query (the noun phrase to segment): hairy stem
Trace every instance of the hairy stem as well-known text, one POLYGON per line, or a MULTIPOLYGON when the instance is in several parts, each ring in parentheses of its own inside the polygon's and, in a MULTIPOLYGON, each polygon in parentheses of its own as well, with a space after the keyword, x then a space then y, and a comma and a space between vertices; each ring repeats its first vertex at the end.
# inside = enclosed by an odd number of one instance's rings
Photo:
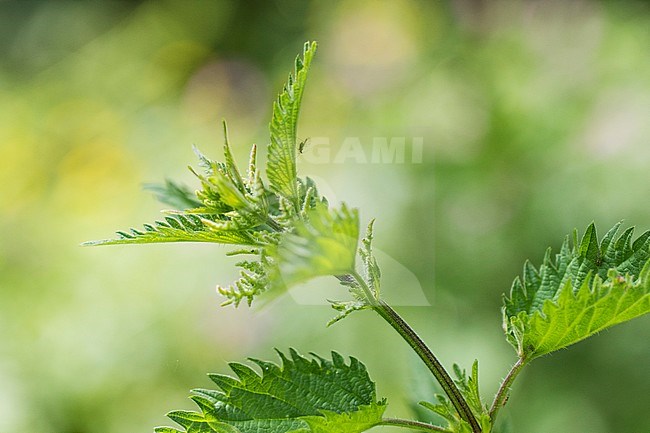
POLYGON ((406 341, 422 360, 439 383, 462 419, 469 423, 474 433, 480 433, 481 429, 468 404, 448 373, 432 352, 417 334, 399 314, 383 301, 375 298, 365 282, 359 274, 355 272, 352 276, 362 289, 368 298, 368 302, 377 313, 400 334, 401 337, 406 341))
POLYGON ((394 426, 406 428, 423 431, 431 431, 451 433, 450 431, 444 428, 426 423, 410 420, 395 418, 384 418, 379 425, 384 426, 394 426))
POLYGON ((395 329, 420 357, 442 387, 462 419, 469 423, 474 433, 480 433, 481 429, 468 404, 447 372, 432 352, 410 326, 388 305, 380 300, 379 306, 374 307, 375 311, 395 329))
POLYGON ((489 413, 490 418, 493 424, 496 420, 496 417, 500 408, 504 406, 507 400, 512 384, 525 365, 527 364, 527 360, 523 357, 518 359, 506 376, 500 386, 492 404, 489 413))
POLYGON ((278 232, 278 233, 283 231, 283 227, 277 222, 273 219, 269 217, 266 222, 266 223, 272 230, 273 231, 278 232))

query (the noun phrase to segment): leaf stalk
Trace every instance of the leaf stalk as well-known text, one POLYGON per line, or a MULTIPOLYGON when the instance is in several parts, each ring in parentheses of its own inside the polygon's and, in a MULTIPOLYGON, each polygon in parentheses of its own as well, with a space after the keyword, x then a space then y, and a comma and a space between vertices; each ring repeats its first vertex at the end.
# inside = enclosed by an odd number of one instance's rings
POLYGON ((432 431, 448 433, 452 433, 451 431, 441 427, 418 421, 404 419, 394 418, 384 418, 379 425, 384 426, 393 426, 412 429, 422 431, 432 431))
POLYGON ((496 420, 496 417, 501 407, 503 407, 507 401, 512 384, 525 365, 527 364, 527 359, 521 356, 513 366, 504 379, 501 384, 494 399, 489 412, 490 420, 491 418, 493 425, 496 420))

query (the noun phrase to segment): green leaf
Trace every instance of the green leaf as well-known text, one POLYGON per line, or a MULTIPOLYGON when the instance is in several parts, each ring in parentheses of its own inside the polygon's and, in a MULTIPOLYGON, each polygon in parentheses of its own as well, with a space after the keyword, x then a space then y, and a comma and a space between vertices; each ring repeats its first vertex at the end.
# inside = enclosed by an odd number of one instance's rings
POLYGON ((314 180, 307 176, 305 179, 298 178, 298 184, 300 197, 301 207, 300 217, 303 219, 307 218, 307 213, 321 202, 327 203, 326 197, 319 196, 317 185, 314 180))
MULTIPOLYGON (((271 219, 268 195, 272 194, 264 187, 252 160, 252 178, 244 181, 237 168, 229 146, 226 125, 224 121, 224 150, 225 164, 210 160, 194 148, 205 173, 204 175, 193 172, 201 182, 202 188, 196 192, 197 199, 191 197, 187 189, 169 181, 163 186, 150 187, 161 201, 170 204, 179 210, 166 212, 170 214, 165 220, 145 225, 143 230, 120 231, 117 238, 87 242, 82 245, 105 245, 185 242, 208 242, 212 243, 261 246, 265 244, 265 238, 270 230, 268 224, 271 219)), ((255 148, 253 148, 251 158, 255 158, 255 148)))
POLYGON ((359 410, 349 413, 339 413, 328 411, 321 411, 323 416, 310 416, 302 418, 309 426, 311 432, 316 433, 348 433, 363 432, 370 429, 378 424, 381 420, 385 409, 385 405, 380 403, 366 406, 361 406, 359 410))
POLYGON ((380 284, 381 274, 380 269, 374 255, 372 248, 373 233, 374 219, 368 224, 366 237, 362 239, 362 245, 359 249, 359 253, 363 262, 364 266, 365 279, 369 287, 378 300, 380 296, 380 284))
POLYGON ((168 427, 157 427, 155 428, 154 429, 155 433, 182 433, 182 431, 174 428, 168 427))
MULTIPOLYGON (((200 180, 202 184, 202 189, 196 193, 202 203, 202 207, 192 210, 197 213, 209 213, 218 215, 227 214, 234 210, 240 213, 257 214, 264 220, 267 216, 268 210, 264 201, 266 194, 265 188, 259 188, 261 181, 255 168, 253 159, 249 164, 249 169, 255 170, 252 179, 243 180, 235 162, 230 147, 226 122, 223 123, 224 141, 224 163, 212 161, 201 153, 196 147, 194 148, 206 175, 199 174, 191 168, 191 170, 200 180)), ((251 158, 255 158, 256 152, 254 145, 251 151, 251 158)))
POLYGON ((166 179, 164 184, 145 184, 144 189, 153 193, 158 201, 162 203, 170 206, 174 209, 180 210, 184 209, 193 208, 201 206, 201 202, 197 200, 195 194, 186 187, 176 183, 168 179, 166 179))
POLYGON ((472 410, 475 416, 479 416, 485 412, 485 407, 482 402, 479 390, 478 369, 478 360, 475 360, 472 366, 471 376, 467 375, 466 371, 462 369, 456 364, 453 365, 454 372, 457 378, 455 382, 458 388, 461 392, 472 410))
POLYGON ((612 269, 604 281, 598 276, 592 279, 586 279, 578 290, 574 291, 569 281, 560 291, 558 299, 545 301, 541 309, 531 314, 522 313, 509 319, 508 328, 512 336, 512 341, 519 353, 531 359, 571 345, 614 325, 639 317, 650 312, 650 261, 638 279, 629 275, 625 276, 612 269))
POLYGON ((268 256, 264 248, 247 253, 249 254, 258 254, 258 261, 246 260, 237 263, 237 266, 241 268, 240 274, 240 278, 227 287, 217 286, 217 291, 228 299, 222 303, 222 306, 233 304, 236 308, 244 299, 250 307, 255 297, 267 291, 270 287, 270 274, 272 273, 273 265, 268 256))
POLYGON ((242 177, 240 174, 231 151, 228 135, 228 130, 227 125, 225 119, 222 122, 224 137, 224 152, 225 162, 223 170, 224 173, 232 183, 236 186, 239 191, 244 192, 246 191, 242 177))
POLYGON ((156 221, 153 225, 145 224, 143 230, 132 229, 128 232, 123 231, 117 232, 118 238, 85 242, 84 246, 131 244, 169 243, 174 242, 206 242, 226 244, 251 245, 260 245, 260 235, 254 232, 227 230, 222 230, 219 223, 193 214, 181 215, 167 216, 164 221, 156 221))
POLYGON ((536 270, 528 261, 524 267, 524 276, 514 281, 509 298, 505 298, 504 309, 504 326, 508 340, 517 350, 520 357, 531 359, 557 350, 580 341, 606 328, 632 319, 650 312, 650 232, 645 232, 632 244, 633 227, 616 238, 620 223, 611 229, 599 244, 594 224, 590 225, 581 239, 574 233, 572 247, 567 239, 553 261, 549 249, 542 265, 536 270))
POLYGON ((429 410, 447 422, 447 426, 444 427, 445 431, 452 433, 472 433, 471 425, 460 418, 450 401, 442 395, 436 395, 439 402, 436 404, 426 401, 419 402, 421 406, 429 410))
POLYGON ((300 208, 296 164, 297 132, 297 125, 301 102, 309 68, 317 46, 315 42, 307 42, 304 47, 303 58, 297 57, 295 63, 295 70, 293 75, 289 75, 288 81, 278 99, 274 102, 272 118, 270 125, 270 142, 268 150, 267 174, 271 190, 288 200, 295 206, 297 212, 300 208))
POLYGON ((354 209, 349 209, 344 203, 339 210, 329 209, 325 203, 320 203, 307 213, 308 221, 296 221, 294 232, 285 234, 277 247, 270 249, 270 254, 276 262, 276 272, 273 283, 283 287, 289 287, 318 276, 335 275, 343 275, 354 271, 359 232, 359 224, 358 211, 354 209))
MULTIPOLYGON (((340 313, 327 323, 328 327, 340 321, 356 311, 368 310, 373 308, 371 307, 366 300, 361 300, 356 299, 349 301, 329 301, 333 309, 340 313)), ((353 288, 351 286, 350 291, 354 294, 353 288)))
POLYGON ((347 364, 341 355, 333 351, 331 361, 317 356, 310 360, 291 350, 288 357, 278 351, 282 362, 281 366, 265 361, 250 359, 262 371, 261 375, 249 366, 238 363, 229 364, 238 378, 216 374, 209 375, 221 390, 195 389, 192 398, 200 408, 201 412, 174 411, 167 415, 183 427, 187 433, 197 432, 202 433, 258 433, 359 433, 379 424, 385 409, 385 401, 376 402, 375 384, 370 380, 364 365, 352 357, 347 364))
MULTIPOLYGON (((354 271, 358 236, 358 215, 355 209, 350 210, 343 204, 340 210, 328 208, 325 203, 320 202, 305 213, 305 220, 293 220, 294 231, 264 235, 264 244, 260 248, 239 252, 257 255, 257 260, 246 260, 236 264, 242 268, 239 279, 227 287, 218 286, 218 292, 228 298, 222 305, 232 304, 237 306, 244 300, 250 305, 255 297, 275 287, 277 295, 284 289, 318 276, 341 275, 354 271)), ((364 307, 349 307, 341 306, 341 312, 347 308, 359 309, 364 307)))

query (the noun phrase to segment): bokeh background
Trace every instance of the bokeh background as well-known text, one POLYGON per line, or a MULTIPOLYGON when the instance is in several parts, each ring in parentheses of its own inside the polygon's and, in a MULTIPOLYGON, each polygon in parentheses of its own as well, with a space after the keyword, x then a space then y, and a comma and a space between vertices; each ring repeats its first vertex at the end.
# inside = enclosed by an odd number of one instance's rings
MULTIPOLYGON (((430 398, 429 384, 418 378, 418 364, 406 347, 377 317, 361 312, 327 330, 324 325, 334 313, 321 301, 341 292, 326 280, 316 297, 286 296, 262 308, 220 308, 214 285, 229 283, 237 274, 222 246, 199 245, 81 248, 79 243, 160 218, 160 207, 141 185, 169 177, 196 185, 185 167, 195 162, 191 144, 217 158, 221 142, 219 119, 228 119, 237 158, 244 162, 250 143, 266 144, 271 104, 305 39, 320 41, 305 99, 299 135, 329 138, 333 154, 351 136, 370 153, 374 137, 423 137, 423 162, 365 164, 354 158, 300 165, 301 172, 315 175, 339 199, 360 207, 365 220, 376 215, 376 242, 400 276, 386 289, 399 305, 401 279, 415 278, 430 305, 397 307, 446 362, 469 367, 475 357, 481 360, 482 388, 489 397, 516 357, 503 338, 500 322, 500 300, 527 257, 539 264, 548 245, 557 249, 566 234, 595 220, 602 232, 621 219, 644 230, 650 228, 650 7, 645 1, 383 1, 227 0, 65 1, 0 1, 0 432, 103 433, 147 431, 166 422, 165 411, 193 407, 187 396, 189 388, 210 386, 205 372, 226 372, 226 361, 255 357, 274 358, 273 347, 325 354, 331 349, 363 359, 378 383, 378 395, 389 397, 391 415, 408 416, 413 398, 430 398)), ((518 381, 504 415, 515 430, 531 433, 640 433, 649 431, 650 317, 644 317, 533 363, 518 381)))

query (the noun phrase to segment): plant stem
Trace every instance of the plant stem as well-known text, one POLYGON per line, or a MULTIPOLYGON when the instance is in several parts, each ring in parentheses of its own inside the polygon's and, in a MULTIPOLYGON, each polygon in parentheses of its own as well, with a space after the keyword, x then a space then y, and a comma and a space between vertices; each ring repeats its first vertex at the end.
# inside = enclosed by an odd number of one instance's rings
POLYGON ((450 431, 442 427, 436 426, 426 423, 417 421, 395 418, 384 418, 379 425, 386 426, 394 426, 408 428, 416 430, 425 431, 433 431, 451 433, 450 431))
POLYGON ((269 217, 266 222, 266 223, 272 230, 273 231, 278 232, 278 233, 283 231, 283 227, 277 222, 271 218, 269 217))
POLYGON ((506 376, 501 384, 492 404, 489 413, 490 418, 493 424, 496 420, 496 417, 500 408, 504 406, 508 398, 508 394, 515 379, 527 363, 526 359, 522 357, 518 359, 506 376))
POLYGON ((399 314, 383 301, 375 298, 364 280, 358 273, 354 272, 352 276, 362 289, 368 298, 368 301, 374 310, 399 333, 402 338, 406 341, 422 360, 442 387, 461 418, 469 423, 474 433, 481 433, 481 429, 468 404, 455 384, 445 369, 428 347, 417 334, 399 314))

